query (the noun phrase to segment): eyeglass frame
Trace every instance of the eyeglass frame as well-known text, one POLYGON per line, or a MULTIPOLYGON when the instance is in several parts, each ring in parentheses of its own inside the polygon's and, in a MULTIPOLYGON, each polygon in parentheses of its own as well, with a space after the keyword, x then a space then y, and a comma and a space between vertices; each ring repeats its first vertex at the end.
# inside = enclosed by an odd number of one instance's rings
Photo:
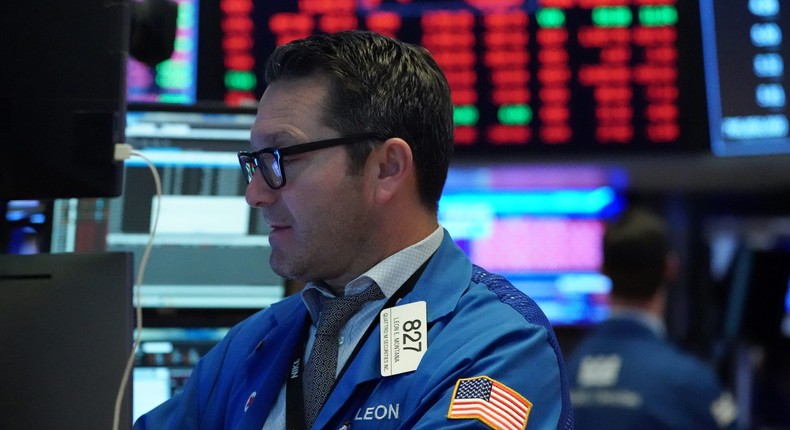
POLYGON ((272 156, 281 181, 278 185, 273 185, 269 176, 275 174, 275 169, 271 168, 264 168, 269 174, 262 172, 262 176, 268 186, 273 190, 277 190, 283 188, 286 183, 286 176, 282 164, 281 159, 285 157, 337 146, 359 143, 378 139, 382 140, 386 139, 379 133, 365 133, 363 134, 355 135, 321 140, 284 147, 271 147, 251 152, 245 151, 239 151, 237 154, 242 172, 244 178, 248 184, 252 182, 256 171, 261 169, 260 165, 267 163, 262 163, 261 155, 268 154, 272 156), (252 166, 251 170, 248 166, 252 166))

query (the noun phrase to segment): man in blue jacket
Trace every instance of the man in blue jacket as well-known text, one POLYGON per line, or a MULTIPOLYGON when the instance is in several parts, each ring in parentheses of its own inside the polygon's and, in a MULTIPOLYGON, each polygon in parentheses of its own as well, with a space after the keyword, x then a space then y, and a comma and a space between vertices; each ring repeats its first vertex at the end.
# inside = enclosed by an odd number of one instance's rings
POLYGON ((662 318, 666 302, 667 282, 676 276, 677 263, 670 249, 667 227, 662 219, 653 213, 638 208, 626 211, 621 218, 607 225, 603 241, 603 271, 611 280, 611 317, 594 329, 572 352, 568 364, 577 429, 693 429, 697 430, 735 428, 736 407, 731 395, 724 391, 714 370, 702 361, 674 346, 666 339, 662 318))
POLYGON ((238 154, 248 185, 246 199, 270 225, 271 266, 280 276, 306 282, 304 290, 243 321, 197 364, 183 392, 138 419, 135 429, 430 429, 447 428, 540 429, 573 428, 573 418, 563 360, 550 324, 534 302, 502 278, 472 264, 437 221, 438 203, 447 175, 453 147, 453 114, 448 83, 427 50, 370 32, 352 31, 316 36, 279 46, 265 65, 266 86, 252 131, 252 151, 238 154), (334 317, 353 306, 351 317, 334 317))

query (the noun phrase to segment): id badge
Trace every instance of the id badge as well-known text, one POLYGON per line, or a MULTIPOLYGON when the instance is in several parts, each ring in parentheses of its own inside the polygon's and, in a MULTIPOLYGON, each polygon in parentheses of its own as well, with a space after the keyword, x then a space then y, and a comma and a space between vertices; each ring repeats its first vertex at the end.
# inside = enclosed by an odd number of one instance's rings
POLYGON ((427 313, 425 300, 384 309, 380 314, 381 375, 385 377, 415 371, 427 349, 427 313))

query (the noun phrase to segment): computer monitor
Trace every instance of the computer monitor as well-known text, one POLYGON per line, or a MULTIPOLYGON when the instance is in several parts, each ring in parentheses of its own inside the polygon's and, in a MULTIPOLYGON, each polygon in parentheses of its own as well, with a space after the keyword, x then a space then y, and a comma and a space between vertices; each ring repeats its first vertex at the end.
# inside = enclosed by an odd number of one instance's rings
POLYGON ((133 376, 134 381, 132 418, 134 420, 181 391, 197 361, 227 334, 229 327, 161 327, 157 328, 145 327, 142 332, 140 346, 137 351, 133 376))
POLYGON ((790 55, 782 34, 790 28, 790 15, 781 9, 783 3, 779 0, 767 0, 735 2, 700 0, 704 64, 711 148, 717 156, 740 156, 790 153, 790 123, 788 119, 787 86, 784 66, 790 55))
MULTIPOLYGON (((120 389, 124 370, 132 349, 133 320, 132 313, 132 258, 130 253, 65 254, 0 255, 0 374, 0 402, 3 406, 0 415, 0 429, 112 429, 116 396, 120 389)), ((131 422, 130 386, 126 386, 119 423, 131 422)))
POLYGON ((608 316, 610 282, 601 272, 601 246, 605 221, 619 213, 624 205, 624 198, 616 187, 610 171, 593 167, 508 165, 484 166, 459 165, 451 168, 439 208, 439 220, 474 263, 492 272, 502 275, 535 300, 554 326, 585 326, 599 322, 608 316))
POLYGON ((123 141, 125 102, 125 82, 129 40, 130 0, 107 1, 101 0, 83 0, 75 2, 49 0, 33 2, 4 1, 0 3, 0 130, 0 201, 13 200, 119 196, 121 189, 122 165, 114 160, 114 145, 123 141))
MULTIPOLYGON (((141 304, 145 310, 196 309, 207 315, 213 310, 236 310, 247 313, 266 307, 284 296, 284 280, 271 270, 268 263, 270 249, 267 238, 268 227, 256 210, 247 205, 244 198, 245 184, 241 175, 236 152, 247 147, 255 110, 161 106, 130 106, 127 118, 127 141, 155 164, 162 181, 163 192, 157 229, 141 290, 141 304)), ((89 251, 96 250, 133 252, 139 262, 152 230, 157 199, 150 169, 142 159, 133 157, 126 161, 124 195, 115 199, 60 200, 54 204, 51 248, 53 252, 89 251)))

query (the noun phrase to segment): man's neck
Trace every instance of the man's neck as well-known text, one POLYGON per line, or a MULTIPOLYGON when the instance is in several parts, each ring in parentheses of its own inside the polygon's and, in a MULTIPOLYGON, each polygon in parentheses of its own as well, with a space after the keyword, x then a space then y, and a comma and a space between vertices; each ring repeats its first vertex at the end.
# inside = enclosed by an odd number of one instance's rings
POLYGON ((632 310, 649 314, 659 319, 663 318, 666 301, 665 293, 661 290, 652 297, 648 299, 634 299, 615 296, 610 296, 610 305, 613 309, 628 310, 632 310))

